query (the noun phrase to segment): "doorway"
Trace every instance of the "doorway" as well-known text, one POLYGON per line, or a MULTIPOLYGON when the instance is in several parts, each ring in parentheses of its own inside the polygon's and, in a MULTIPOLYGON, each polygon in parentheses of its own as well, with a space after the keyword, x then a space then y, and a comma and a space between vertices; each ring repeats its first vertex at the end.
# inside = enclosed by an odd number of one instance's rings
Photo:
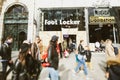
POLYGON ((67 42, 67 47, 69 47, 71 43, 75 43, 76 45, 76 35, 72 34, 74 35, 70 34, 64 34, 63 36, 63 40, 66 40, 67 42))
POLYGON ((19 49, 24 40, 26 40, 27 36, 25 32, 23 31, 19 33, 19 39, 18 43, 18 47, 19 49))
POLYGON ((112 39, 110 40, 114 41, 113 26, 114 25, 104 25, 101 27, 98 26, 100 25, 89 25, 89 33, 90 43, 95 43, 97 41, 101 42, 99 41, 104 40, 105 41, 107 39, 112 39))
POLYGON ((27 33, 28 25, 28 12, 27 8, 24 7, 24 6, 17 4, 13 5, 12 6, 8 8, 8 11, 7 9, 4 15, 4 26, 3 30, 4 28, 3 32, 4 30, 3 35, 3 40, 5 40, 7 36, 11 35, 13 37, 13 41, 12 50, 18 50, 20 48, 20 44, 21 44, 23 40, 27 39, 27 35, 26 37, 27 33))

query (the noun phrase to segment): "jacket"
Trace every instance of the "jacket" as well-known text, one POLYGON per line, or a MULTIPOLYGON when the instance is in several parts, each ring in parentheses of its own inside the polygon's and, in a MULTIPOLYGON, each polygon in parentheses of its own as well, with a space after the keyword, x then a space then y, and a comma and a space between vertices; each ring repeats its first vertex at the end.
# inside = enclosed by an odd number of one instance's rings
POLYGON ((50 45, 48 49, 48 62, 50 63, 50 67, 53 67, 56 71, 58 69, 58 65, 59 61, 58 54, 55 46, 51 45, 50 45))
POLYGON ((2 45, 2 59, 5 60, 9 60, 7 61, 11 60, 11 54, 12 50, 10 46, 6 43, 5 43, 3 44, 2 45))
POLYGON ((115 54, 113 46, 109 45, 106 45, 105 48, 105 53, 107 58, 110 57, 115 57, 115 54))
POLYGON ((120 80, 120 58, 113 58, 115 57, 112 58, 107 61, 107 63, 109 66, 108 70, 109 74, 109 76, 108 80, 120 80))
POLYGON ((91 62, 91 58, 92 54, 91 54, 90 50, 85 50, 86 62, 91 62))
POLYGON ((14 67, 14 69, 12 73, 12 79, 10 80, 30 80, 27 74, 27 72, 25 66, 23 66, 19 60, 18 58, 15 62, 14 67))
POLYGON ((82 45, 80 44, 79 43, 78 50, 79 55, 80 54, 84 54, 84 49, 82 45))

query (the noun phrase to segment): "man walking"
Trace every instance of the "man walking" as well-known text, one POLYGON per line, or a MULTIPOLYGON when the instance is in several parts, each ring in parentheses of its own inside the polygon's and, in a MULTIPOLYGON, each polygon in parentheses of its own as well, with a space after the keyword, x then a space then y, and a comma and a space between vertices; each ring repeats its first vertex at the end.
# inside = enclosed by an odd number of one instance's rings
POLYGON ((59 80, 58 71, 57 72, 59 61, 58 53, 56 47, 57 49, 58 36, 54 35, 54 37, 53 35, 50 41, 50 44, 48 48, 48 61, 50 64, 49 69, 48 67, 49 72, 49 76, 50 80, 59 80))
POLYGON ((10 46, 13 41, 13 40, 12 36, 8 36, 5 41, 3 45, 2 43, 2 55, 1 53, 2 57, 1 55, 2 59, 2 67, 3 79, 1 80, 6 80, 6 78, 9 73, 13 68, 13 62, 11 58, 11 53, 12 51, 11 46, 10 46), (7 67, 9 64, 10 68, 7 72, 7 67))

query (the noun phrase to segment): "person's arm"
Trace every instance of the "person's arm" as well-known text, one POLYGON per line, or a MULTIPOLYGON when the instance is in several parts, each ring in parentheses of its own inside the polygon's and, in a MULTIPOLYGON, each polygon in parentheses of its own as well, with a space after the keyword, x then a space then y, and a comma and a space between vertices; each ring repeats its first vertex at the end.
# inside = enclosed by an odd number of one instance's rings
POLYGON ((5 44, 3 44, 2 47, 2 59, 7 59, 7 48, 5 44))
POLYGON ((106 51, 107 49, 107 55, 113 57, 115 57, 114 48, 110 47, 112 46, 107 46, 106 51))
POLYGON ((14 66, 12 77, 12 80, 19 80, 19 76, 20 72, 21 64, 18 59, 17 61, 16 59, 14 66))
POLYGON ((51 45, 48 49, 48 62, 51 63, 52 52, 52 48, 51 45))

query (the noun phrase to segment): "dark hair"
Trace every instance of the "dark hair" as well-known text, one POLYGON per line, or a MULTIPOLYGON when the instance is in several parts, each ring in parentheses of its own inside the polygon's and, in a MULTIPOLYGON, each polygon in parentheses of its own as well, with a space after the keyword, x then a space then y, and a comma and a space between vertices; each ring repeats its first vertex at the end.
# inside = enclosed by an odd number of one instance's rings
POLYGON ((58 39, 59 37, 55 35, 53 35, 51 39, 51 41, 55 42, 59 40, 58 39))
POLYGON ((7 40, 13 38, 10 34, 6 39, 7 40))
POLYGON ((26 53, 30 47, 30 45, 26 43, 23 43, 20 48, 20 53, 26 53))
POLYGON ((81 43, 85 40, 80 40, 80 44, 81 43))

